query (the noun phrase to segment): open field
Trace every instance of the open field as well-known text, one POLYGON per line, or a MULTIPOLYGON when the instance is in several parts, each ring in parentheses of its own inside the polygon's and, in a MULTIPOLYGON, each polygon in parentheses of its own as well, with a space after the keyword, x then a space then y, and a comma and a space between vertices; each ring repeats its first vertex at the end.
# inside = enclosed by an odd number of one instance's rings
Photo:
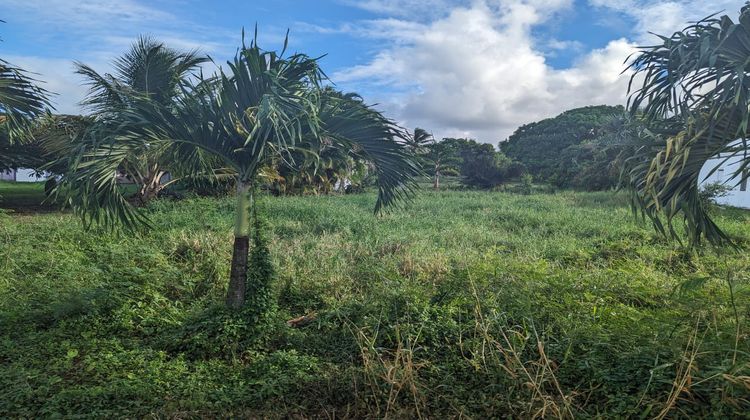
MULTIPOLYGON (((238 314, 225 312, 222 304, 231 255, 233 199, 159 200, 148 209, 157 229, 136 237, 83 231, 78 221, 69 214, 0 215, 0 413, 0 417, 46 417, 54 414, 131 417, 249 416, 360 417, 567 417, 668 416, 740 417, 750 411, 750 297, 748 252, 690 252, 666 241, 633 218, 624 196, 608 193, 564 193, 545 195, 450 191, 440 193, 424 192, 409 206, 382 217, 372 216, 373 195, 265 198, 260 201, 269 222, 278 309, 261 318, 250 309, 238 314), (293 329, 285 321, 307 314, 312 321, 293 329)), ((731 234, 750 239, 750 212, 724 209, 718 220, 731 234)))

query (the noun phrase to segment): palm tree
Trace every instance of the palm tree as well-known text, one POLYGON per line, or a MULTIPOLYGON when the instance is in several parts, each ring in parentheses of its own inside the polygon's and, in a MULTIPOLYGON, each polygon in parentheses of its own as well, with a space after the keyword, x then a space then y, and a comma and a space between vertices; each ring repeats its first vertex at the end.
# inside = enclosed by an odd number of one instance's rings
MULTIPOLYGON (((233 251, 226 305, 232 308, 243 307, 246 296, 248 269, 249 223, 255 188, 262 170, 275 159, 292 159, 292 152, 303 150, 313 152, 315 142, 326 142, 357 151, 372 163, 378 176, 378 197, 374 211, 408 197, 413 191, 413 179, 418 170, 395 139, 404 137, 399 128, 380 114, 361 102, 348 98, 325 94, 320 85, 324 77, 317 60, 302 54, 284 55, 287 43, 281 53, 262 50, 255 40, 248 46, 243 44, 232 61, 228 62, 228 71, 221 70, 216 77, 199 81, 190 90, 190 94, 180 97, 178 106, 166 109, 147 97, 138 97, 127 112, 129 122, 110 135, 110 144, 124 143, 136 146, 144 143, 158 147, 162 144, 177 144, 186 153, 191 150, 209 154, 219 160, 236 181, 236 203, 233 251)), ((121 198, 121 190, 113 188, 112 163, 108 154, 84 157, 87 175, 71 185, 74 190, 74 209, 88 221, 108 225, 123 224, 127 227, 135 227, 149 221, 121 198)))
POLYGON ((748 125, 750 118, 750 29, 750 4, 742 8, 737 23, 726 15, 720 17, 710 16, 687 27, 669 37, 662 36, 660 44, 642 48, 629 67, 635 71, 631 83, 641 77, 643 83, 631 92, 629 107, 634 114, 641 114, 650 127, 656 141, 644 147, 629 161, 630 169, 627 175, 631 183, 635 205, 651 218, 658 230, 668 233, 659 218, 660 213, 666 216, 668 232, 676 237, 673 221, 681 214, 691 243, 696 244, 703 238, 716 245, 730 242, 729 238, 712 220, 699 197, 698 183, 700 170, 708 159, 719 154, 727 160, 739 157, 741 161, 734 174, 738 183, 747 178, 750 159, 747 153, 748 125))
POLYGON ((419 154, 423 152, 426 146, 434 141, 433 135, 425 130, 421 128, 415 128, 413 133, 410 134, 405 140, 406 145, 408 150, 413 154, 419 154))
POLYGON ((13 144, 27 139, 28 129, 33 120, 44 113, 46 109, 51 108, 49 100, 49 92, 38 86, 35 81, 28 73, 0 58, 0 169, 18 166, 19 162, 29 157, 24 149, 13 144))
MULTIPOLYGON (((179 98, 183 94, 189 79, 200 65, 208 61, 207 57, 199 55, 197 51, 182 52, 170 48, 148 36, 141 36, 122 57, 114 61, 114 74, 100 74, 90 67, 81 63, 76 63, 78 73, 84 77, 90 89, 83 105, 92 111, 92 117, 100 123, 89 132, 83 134, 80 138, 79 148, 95 153, 103 125, 105 129, 120 124, 119 117, 122 112, 132 106, 137 99, 148 98, 152 104, 169 109, 176 106, 179 98)), ((175 159, 173 145, 164 144, 159 147, 152 145, 131 149, 129 153, 123 153, 117 170, 124 174, 139 187, 134 198, 140 204, 144 204, 154 198, 166 187, 179 179, 179 159, 175 159), (173 178, 165 183, 165 176, 169 173, 173 178)))
MULTIPOLYGON (((277 158, 265 169, 260 172, 265 185, 269 185, 272 190, 280 194, 328 194, 335 190, 342 191, 359 176, 365 175, 368 171, 367 158, 361 154, 357 148, 343 147, 339 144, 325 139, 310 138, 302 144, 296 146, 288 159, 277 158)), ((322 98, 332 97, 338 100, 347 101, 363 104, 363 99, 357 93, 345 93, 335 90, 329 86, 325 86, 320 94, 322 98)))

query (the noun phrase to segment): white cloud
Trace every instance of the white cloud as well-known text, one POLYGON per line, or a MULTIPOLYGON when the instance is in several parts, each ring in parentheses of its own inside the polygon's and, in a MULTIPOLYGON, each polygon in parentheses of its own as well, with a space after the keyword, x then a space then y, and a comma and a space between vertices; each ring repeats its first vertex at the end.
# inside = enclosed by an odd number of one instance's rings
POLYGON ((450 12, 427 21, 410 17, 420 8, 419 2, 392 0, 368 0, 359 6, 385 14, 387 18, 346 25, 337 30, 380 40, 387 44, 369 62, 335 73, 332 78, 344 87, 362 90, 406 126, 420 126, 433 130, 437 136, 463 135, 494 143, 505 138, 522 124, 552 116, 572 107, 602 104, 624 104, 630 72, 623 73, 625 59, 635 51, 635 45, 650 40, 648 31, 669 34, 684 27, 687 23, 724 9, 735 15, 745 0, 589 0, 591 5, 630 16, 636 23, 632 39, 624 38, 610 41, 604 48, 585 52, 579 42, 563 40, 534 38, 532 29, 549 22, 551 17, 572 7, 572 0, 477 0, 450 8, 450 12), (575 51, 581 55, 569 68, 555 69, 544 59, 563 49, 575 51))
MULTIPOLYGON (((521 124, 551 116, 573 107, 601 103, 617 104, 625 102, 625 88, 628 75, 622 75, 624 58, 634 49, 625 39, 610 42, 604 49, 588 52, 569 69, 557 70, 547 64, 543 53, 537 50, 530 29, 571 5, 568 1, 549 2, 513 0, 476 2, 469 7, 454 8, 447 17, 413 28, 409 22, 394 24, 393 19, 370 22, 369 27, 382 22, 382 30, 378 31, 383 38, 395 33, 398 37, 391 46, 381 51, 367 64, 356 66, 333 75, 333 80, 348 86, 369 86, 368 91, 387 90, 397 89, 399 93, 390 98, 374 98, 408 127, 421 126, 434 131, 437 136, 464 135, 494 143, 504 139, 521 124), (393 28, 410 27, 408 31, 387 31, 393 28)), ((561 45, 570 48, 577 44, 561 45)))
POLYGON ((608 8, 629 15, 635 19, 637 23, 634 29, 639 42, 656 40, 649 32, 662 35, 670 35, 674 32, 683 28, 690 22, 699 20, 715 13, 727 14, 733 18, 737 16, 741 7, 745 4, 745 0, 676 0, 666 1, 644 0, 589 0, 591 5, 608 8))

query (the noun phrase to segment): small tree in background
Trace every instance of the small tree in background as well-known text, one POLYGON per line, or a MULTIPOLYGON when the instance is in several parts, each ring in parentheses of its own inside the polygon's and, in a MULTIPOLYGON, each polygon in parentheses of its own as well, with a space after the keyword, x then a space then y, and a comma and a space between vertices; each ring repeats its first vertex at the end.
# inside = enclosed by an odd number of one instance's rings
POLYGON ((430 144, 434 143, 434 138, 432 134, 421 128, 415 128, 413 132, 405 138, 405 142, 407 150, 414 155, 419 155, 423 154, 425 150, 430 144))
POLYGON ((485 188, 494 188, 520 176, 526 171, 524 165, 511 159, 501 152, 496 151, 493 145, 468 139, 445 138, 442 142, 455 151, 456 155, 460 159, 459 170, 463 183, 470 187, 485 188))
POLYGON ((440 189, 440 181, 442 176, 459 176, 459 167, 461 160, 449 143, 441 142, 434 142, 425 146, 425 152, 421 157, 424 164, 425 171, 431 174, 433 179, 433 187, 436 191, 440 189))

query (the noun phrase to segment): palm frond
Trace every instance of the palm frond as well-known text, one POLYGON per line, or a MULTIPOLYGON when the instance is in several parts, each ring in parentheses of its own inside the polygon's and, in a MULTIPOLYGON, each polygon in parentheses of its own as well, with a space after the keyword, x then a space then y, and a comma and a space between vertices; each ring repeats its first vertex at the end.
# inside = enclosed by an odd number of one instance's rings
POLYGON ((42 115, 47 109, 53 108, 49 100, 50 92, 38 86, 38 81, 32 78, 28 73, 0 58, 0 124, 4 125, 7 129, 9 143, 26 134, 30 123, 38 116, 42 115))
POLYGON ((662 44, 643 48, 629 66, 635 71, 631 83, 629 107, 633 113, 640 113, 652 125, 671 125, 671 132, 665 133, 666 140, 655 149, 644 148, 636 156, 645 161, 632 165, 629 176, 636 206, 651 218, 658 230, 677 236, 672 221, 681 215, 690 243, 697 244, 703 238, 716 245, 730 243, 729 238, 713 221, 699 198, 698 191, 699 173, 706 161, 719 154, 735 157, 742 153, 742 161, 737 170, 738 182, 747 177, 748 157, 745 153, 750 113, 750 41, 750 5, 742 8, 739 21, 735 23, 727 16, 717 17, 711 16, 693 24, 669 37, 661 37, 662 44), (636 77, 643 77, 642 85, 638 89, 631 88, 636 77), (658 215, 665 215, 667 223, 665 229, 658 215), (737 147, 736 141, 741 141, 742 147, 737 147))
POLYGON ((378 197, 375 207, 376 213, 400 201, 406 201, 412 197, 416 190, 416 178, 422 173, 398 139, 403 140, 408 136, 402 129, 363 103, 328 96, 324 101, 321 110, 322 129, 325 135, 348 147, 358 149, 363 156, 373 164, 377 176, 378 190, 378 197))

